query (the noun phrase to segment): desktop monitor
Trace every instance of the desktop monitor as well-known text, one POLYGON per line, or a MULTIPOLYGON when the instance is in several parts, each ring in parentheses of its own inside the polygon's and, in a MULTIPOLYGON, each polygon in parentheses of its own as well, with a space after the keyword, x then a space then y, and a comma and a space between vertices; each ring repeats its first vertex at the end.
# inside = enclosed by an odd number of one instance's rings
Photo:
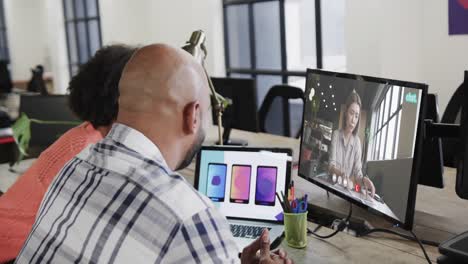
MULTIPOLYGON (((24 95, 21 95, 20 102, 20 113, 25 113, 28 117, 45 121, 74 121, 79 125, 80 120, 75 116, 68 106, 68 95, 24 95)), ((31 138, 28 153, 30 157, 38 156, 41 152, 49 146, 68 130, 77 125, 51 124, 40 124, 32 122, 31 125, 31 138)))
MULTIPOLYGON (((230 130, 232 128, 254 132, 258 132, 257 103, 257 97, 255 81, 254 79, 240 78, 218 78, 212 77, 211 79, 216 90, 219 94, 232 100, 232 104, 223 112, 223 120, 224 134, 223 133, 224 144, 229 143, 230 130)), ((213 121, 216 126, 217 124, 216 111, 213 108, 213 121)))
POLYGON ((299 163, 299 176, 351 202, 369 210, 406 229, 412 229, 419 166, 421 160, 423 115, 427 90, 427 85, 409 82, 309 69, 307 73, 300 158, 299 163), (365 188, 372 185, 375 186, 375 197, 365 188))

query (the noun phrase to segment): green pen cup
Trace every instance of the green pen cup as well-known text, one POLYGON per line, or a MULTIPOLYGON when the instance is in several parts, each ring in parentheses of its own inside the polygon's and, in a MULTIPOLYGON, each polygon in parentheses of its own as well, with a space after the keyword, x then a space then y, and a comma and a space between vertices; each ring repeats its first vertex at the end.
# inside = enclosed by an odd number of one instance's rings
POLYGON ((288 246, 295 248, 303 248, 307 246, 307 215, 308 211, 303 213, 284 213, 284 220, 285 238, 288 246))

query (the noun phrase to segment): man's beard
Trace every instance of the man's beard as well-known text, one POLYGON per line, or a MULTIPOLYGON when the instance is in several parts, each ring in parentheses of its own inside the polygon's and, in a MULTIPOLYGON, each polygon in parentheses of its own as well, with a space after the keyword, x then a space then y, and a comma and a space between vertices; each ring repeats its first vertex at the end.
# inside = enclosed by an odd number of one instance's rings
POLYGON ((183 169, 189 166, 193 159, 200 149, 205 139, 205 131, 201 128, 200 128, 198 134, 197 132, 197 136, 196 140, 192 146, 186 154, 182 162, 176 169, 176 171, 183 169))

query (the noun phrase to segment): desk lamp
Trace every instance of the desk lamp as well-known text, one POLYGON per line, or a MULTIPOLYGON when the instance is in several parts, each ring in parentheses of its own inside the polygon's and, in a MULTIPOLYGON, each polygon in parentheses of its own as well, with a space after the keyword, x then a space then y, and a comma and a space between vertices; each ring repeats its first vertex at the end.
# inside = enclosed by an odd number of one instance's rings
POLYGON ((193 56, 202 66, 206 76, 210 88, 211 94, 211 102, 217 114, 218 124, 218 144, 223 146, 222 127, 222 116, 223 112, 229 105, 231 103, 230 100, 225 98, 216 92, 212 83, 211 79, 208 74, 204 65, 207 54, 205 43, 206 38, 205 34, 202 30, 198 30, 193 32, 190 38, 182 48, 193 56))

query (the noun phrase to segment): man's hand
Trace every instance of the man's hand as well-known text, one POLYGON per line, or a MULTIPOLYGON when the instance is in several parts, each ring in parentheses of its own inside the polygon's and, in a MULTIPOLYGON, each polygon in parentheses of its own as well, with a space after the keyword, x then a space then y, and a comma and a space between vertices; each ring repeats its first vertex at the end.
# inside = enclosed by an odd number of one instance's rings
POLYGON ((365 188, 365 192, 366 198, 368 194, 367 191, 368 189, 371 193, 371 198, 374 198, 375 194, 375 187, 371 180, 367 177, 365 177, 364 176, 363 181, 365 188))
POLYGON ((293 262, 292 260, 287 258, 287 253, 282 249, 278 249, 270 252, 270 244, 269 233, 267 229, 264 229, 260 237, 251 244, 245 248, 243 250, 241 257, 241 263, 244 264, 256 263, 263 264, 268 264, 283 263, 292 264, 293 262), (259 254, 256 253, 260 250, 259 254))

